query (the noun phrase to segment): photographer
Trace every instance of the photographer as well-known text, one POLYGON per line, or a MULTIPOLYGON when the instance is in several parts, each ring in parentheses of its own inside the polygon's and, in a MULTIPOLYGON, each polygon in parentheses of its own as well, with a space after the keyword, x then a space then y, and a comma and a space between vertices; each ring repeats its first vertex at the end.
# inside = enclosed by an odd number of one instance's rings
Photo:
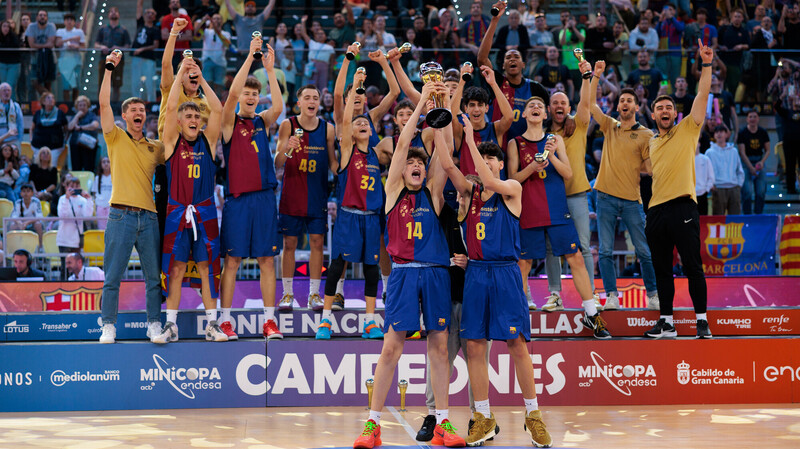
MULTIPOLYGON (((94 205, 89 192, 82 191, 80 181, 71 175, 67 175, 68 179, 65 183, 66 187, 66 191, 64 195, 59 198, 57 210, 59 217, 62 217, 57 233, 56 242, 61 253, 70 253, 80 251, 84 224, 82 220, 72 220, 67 218, 72 217, 91 217, 93 213, 94 205)), ((66 279, 66 272, 63 271, 66 267, 66 262, 62 257, 62 279, 66 279)))
POLYGON ((197 21, 194 27, 196 31, 196 38, 203 40, 202 55, 202 64, 203 78, 207 80, 211 86, 215 91, 220 92, 224 89, 225 77, 227 69, 227 62, 225 57, 225 53, 231 42, 231 34, 221 29, 223 22, 220 14, 215 14, 210 17, 207 15, 197 21))

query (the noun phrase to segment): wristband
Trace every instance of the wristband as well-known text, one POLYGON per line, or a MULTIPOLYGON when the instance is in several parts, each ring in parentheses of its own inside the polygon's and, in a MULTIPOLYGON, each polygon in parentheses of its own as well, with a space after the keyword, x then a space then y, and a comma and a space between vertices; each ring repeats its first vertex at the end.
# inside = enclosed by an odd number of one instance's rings
POLYGON ((180 34, 180 32, 176 33, 174 33, 170 32, 170 35, 173 36, 179 36, 180 34))
POLYGON ((701 67, 711 67, 712 65, 712 63, 703 63, 702 62, 701 67))
POLYGON ((582 79, 589 80, 594 76, 593 73, 589 72, 587 72, 582 75, 582 79))

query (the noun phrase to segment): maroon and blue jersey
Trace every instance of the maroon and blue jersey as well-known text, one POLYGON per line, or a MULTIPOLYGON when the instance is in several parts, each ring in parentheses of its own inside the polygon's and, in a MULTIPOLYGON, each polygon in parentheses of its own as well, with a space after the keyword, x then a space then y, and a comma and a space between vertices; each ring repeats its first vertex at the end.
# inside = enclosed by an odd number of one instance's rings
MULTIPOLYGON (((414 149, 414 148, 420 150, 427 156, 426 165, 426 170, 428 169, 431 159, 432 153, 427 150, 423 141, 421 132, 417 132, 414 137, 411 141, 409 145, 409 150, 414 149)), ((392 137, 393 141, 393 149, 397 148, 399 138, 399 134, 392 137)), ((405 126, 409 126, 412 124, 408 124, 405 126)))
MULTIPOLYGON (((501 90, 508 100, 513 110, 513 117, 511 126, 504 136, 506 142, 523 134, 527 128, 527 122, 522 117, 522 113, 525 107, 525 103, 532 95, 531 84, 536 82, 525 77, 519 86, 511 85, 504 76, 500 85, 501 90)), ((502 113, 495 98, 490 106, 489 115, 493 122, 502 119, 502 113)), ((501 146, 504 150, 506 146, 505 142, 501 146)))
POLYGON ((469 260, 494 261, 518 261, 520 256, 520 247, 519 218, 510 212, 500 193, 494 193, 486 202, 482 198, 483 187, 473 184, 472 195, 467 214, 462 224, 466 242, 469 260))
POLYGON ((341 206, 360 210, 379 213, 383 205, 383 188, 378 157, 371 143, 366 153, 359 150, 354 143, 349 162, 340 168, 338 175, 338 198, 341 206))
MULTIPOLYGON (((328 173, 329 163, 327 145, 327 124, 325 120, 319 119, 317 128, 313 130, 304 130, 300 148, 292 153, 293 157, 286 159, 282 183, 282 190, 279 207, 279 214, 306 217, 323 217, 327 215, 328 181, 328 173)), ((302 129, 296 117, 290 117, 291 135, 298 129, 302 129)))
POLYGON ((450 266, 449 251, 446 238, 438 216, 434 208, 430 192, 425 186, 417 191, 411 191, 404 187, 401 192, 396 203, 387 215, 386 236, 386 248, 394 263, 403 264, 414 262, 450 266))
POLYGON ((202 131, 194 142, 187 141, 183 136, 179 136, 176 146, 170 158, 166 161, 169 198, 175 202, 186 206, 198 204, 207 199, 212 198, 214 193, 216 168, 210 146, 202 131))
MULTIPOLYGON (((526 229, 530 228, 570 223, 571 219, 567 203, 564 181, 553 165, 549 164, 543 171, 531 174, 522 184, 522 208, 520 220, 521 228, 526 229)), ((519 155, 520 170, 534 162, 534 155, 543 151, 546 143, 546 136, 536 142, 528 140, 521 136, 515 138, 519 155)))
POLYGON ((230 141, 223 144, 224 155, 228 170, 228 175, 226 179, 226 194, 237 197, 244 193, 266 190, 274 190, 277 186, 277 182, 272 154, 270 150, 268 128, 261 117, 257 115, 252 118, 244 118, 237 115, 232 137, 230 141))
MULTIPOLYGON (((464 175, 477 174, 473 160, 467 143, 465 138, 465 134, 462 133, 461 145, 457 152, 457 156, 459 157, 459 168, 464 175)), ((473 130, 473 135, 476 146, 483 142, 493 142, 500 145, 497 136, 494 123, 486 123, 486 126, 480 130, 473 130)))

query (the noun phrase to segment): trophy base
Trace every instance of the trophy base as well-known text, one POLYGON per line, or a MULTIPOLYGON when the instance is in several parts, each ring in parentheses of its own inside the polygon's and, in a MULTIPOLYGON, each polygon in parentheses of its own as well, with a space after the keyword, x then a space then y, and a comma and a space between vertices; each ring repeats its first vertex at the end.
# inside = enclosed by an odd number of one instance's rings
POLYGON ((450 124, 452 120, 452 114, 449 110, 442 108, 436 108, 431 110, 427 113, 425 118, 426 122, 430 127, 435 128, 443 128, 450 124))

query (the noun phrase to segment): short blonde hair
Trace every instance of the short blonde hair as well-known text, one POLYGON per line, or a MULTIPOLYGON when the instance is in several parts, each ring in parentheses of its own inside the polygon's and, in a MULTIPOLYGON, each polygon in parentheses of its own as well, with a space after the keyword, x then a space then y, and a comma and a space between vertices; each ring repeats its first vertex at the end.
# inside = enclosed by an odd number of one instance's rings
POLYGON ((52 153, 48 146, 44 146, 39 149, 39 150, 36 157, 36 165, 39 165, 41 168, 41 157, 43 153, 47 153, 50 157, 50 166, 53 166, 52 155, 52 153))
POLYGON ((88 97, 84 95, 81 95, 76 98, 74 103, 76 104, 82 101, 84 101, 89 105, 87 106, 91 106, 91 101, 88 97))

